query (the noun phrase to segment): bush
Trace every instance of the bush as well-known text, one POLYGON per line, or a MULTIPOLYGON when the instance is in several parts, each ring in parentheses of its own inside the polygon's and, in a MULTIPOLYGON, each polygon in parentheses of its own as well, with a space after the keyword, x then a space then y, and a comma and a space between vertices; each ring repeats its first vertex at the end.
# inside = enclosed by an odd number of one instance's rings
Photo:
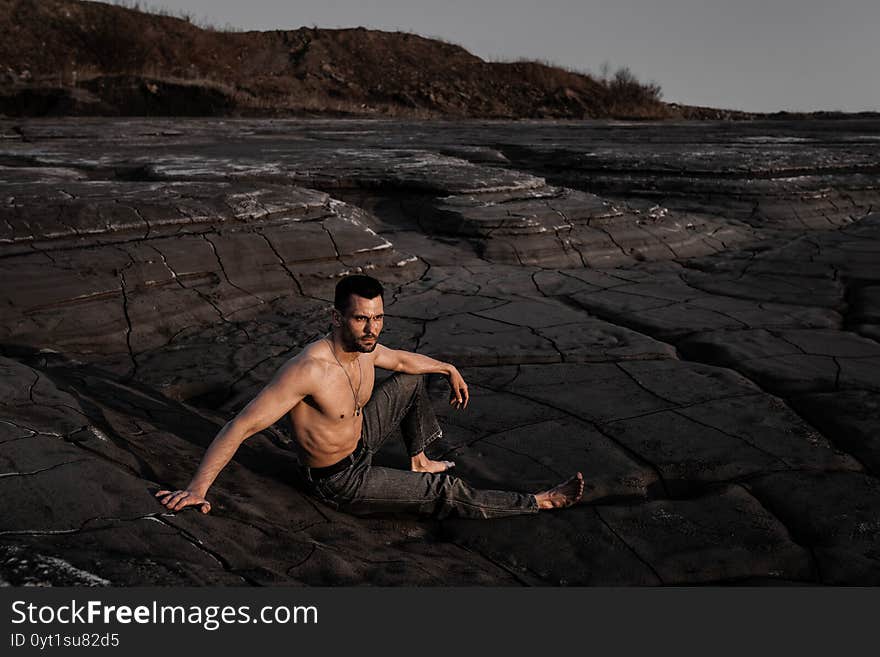
POLYGON ((121 11, 98 11, 92 12, 85 24, 71 23, 70 28, 73 38, 79 41, 81 50, 88 59, 87 63, 97 66, 102 72, 111 73, 137 72, 142 70, 147 62, 153 48, 152 43, 136 34, 137 22, 121 11))
POLYGON ((621 67, 611 76, 610 67, 606 62, 602 67, 600 82, 606 91, 604 107, 607 113, 613 116, 643 116, 647 118, 658 118, 668 113, 662 101, 662 88, 655 82, 641 83, 629 67, 621 67))

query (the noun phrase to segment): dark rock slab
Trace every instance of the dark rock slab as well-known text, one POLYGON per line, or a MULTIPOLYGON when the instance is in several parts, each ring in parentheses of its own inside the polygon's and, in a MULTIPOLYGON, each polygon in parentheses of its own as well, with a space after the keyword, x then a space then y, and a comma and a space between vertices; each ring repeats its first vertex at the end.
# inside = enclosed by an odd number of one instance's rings
POLYGON ((41 554, 12 545, 2 545, 0 549, 0 586, 72 586, 95 587, 109 585, 109 581, 86 571, 74 567, 62 559, 41 554))
POLYGON ((843 331, 815 330, 788 330, 779 332, 780 338, 792 344, 802 352, 807 354, 831 356, 841 359, 868 359, 880 356, 880 345, 876 341, 865 339, 857 335, 843 331))
MULTIPOLYGON (((877 572, 871 505, 876 472, 877 306, 879 231, 876 142, 871 122, 625 125, 612 123, 225 121, 132 119, 123 121, 41 121, 1 127, 0 174, 5 189, 0 211, 0 475, 0 485, 15 509, 0 532, 4 561, 0 578, 9 583, 462 585, 776 583, 873 583, 877 572), (151 497, 158 486, 183 486, 213 436, 293 354, 327 330, 332 290, 339 275, 371 271, 386 283, 386 344, 453 360, 471 386, 471 404, 463 411, 450 408, 442 376, 429 382, 444 433, 429 453, 458 461, 459 473, 482 485, 538 491, 580 468, 588 479, 586 503, 564 512, 485 523, 423 520, 389 515, 365 519, 339 514, 302 493, 285 421, 248 440, 209 492, 214 512, 167 514, 151 497)), ((394 442, 378 458, 392 467, 406 467, 404 448, 394 442)))
POLYGON ((687 357, 732 366, 757 358, 774 358, 782 356, 801 355, 802 351, 779 336, 778 332, 772 332, 766 329, 748 329, 746 330, 734 330, 700 333, 692 336, 679 343, 679 348, 687 357))
MULTIPOLYGON (((494 385, 503 385, 505 381, 492 381, 486 379, 499 375, 504 368, 496 367, 466 368, 461 370, 464 377, 469 384, 470 401, 467 408, 460 411, 450 409, 447 402, 448 396, 448 387, 444 381, 431 386, 436 411, 446 424, 451 424, 467 429, 474 435, 482 437, 534 424, 538 421, 560 419, 566 417, 565 411, 553 408, 542 403, 513 393, 494 389, 494 385)), ((512 378, 516 375, 515 370, 508 378, 512 378)))
POLYGON ((625 325, 666 341, 676 341, 695 332, 713 330, 782 327, 835 327, 839 325, 839 316, 833 311, 812 307, 761 302, 731 297, 714 295, 692 288, 675 272, 661 272, 650 281, 639 281, 594 291, 581 292, 570 295, 571 299, 589 311, 609 321, 625 325))
MULTIPOLYGON (((515 299, 506 302, 496 297, 489 299, 479 296, 462 297, 461 305, 456 304, 457 296, 446 293, 443 298, 451 296, 451 310, 472 308, 468 316, 445 317, 434 323, 426 325, 425 336, 420 344, 429 353, 444 353, 449 359, 475 365, 504 362, 505 358, 515 358, 517 362, 530 362, 523 352, 534 354, 535 362, 563 360, 569 362, 597 362, 649 358, 666 358, 675 355, 670 346, 640 334, 592 317, 580 310, 551 300, 515 299), (459 336, 464 331, 473 334, 487 334, 485 344, 471 343, 465 349, 459 336), (487 354, 480 359, 483 352, 498 354, 494 359, 487 354), (502 338, 499 343, 493 335, 502 338)), ((439 306, 433 303, 425 308, 433 314, 439 306)), ((431 299, 420 295, 408 303, 431 299)))
POLYGON ((603 422, 636 416, 698 402, 755 392, 754 386, 731 370, 673 360, 625 362, 617 364, 561 364, 550 367, 522 365, 514 379, 504 383, 503 390, 542 402, 578 417, 592 421, 603 422))
POLYGON ((647 416, 605 424, 605 430, 618 441, 653 466, 660 472, 667 489, 676 495, 691 493, 707 483, 734 480, 750 474, 781 469, 786 467, 778 458, 759 449, 749 442, 690 419, 677 411, 655 413, 647 416))
POLYGON ((687 406, 713 400, 741 396, 755 391, 754 384, 733 370, 694 363, 688 363, 677 360, 669 360, 660 362, 628 362, 620 364, 620 368, 626 372, 639 386, 663 399, 681 406, 687 406))
POLYGON ((46 167, 8 166, 0 165, 0 181, 5 185, 13 185, 19 183, 29 183, 50 182, 57 183, 82 180, 87 178, 85 173, 74 168, 60 167, 46 167))
MULTIPOLYGON (((9 506, 0 530, 4 535, 46 532, 75 532, 80 530, 91 520, 97 518, 135 518, 155 513, 155 504, 146 485, 138 478, 107 464, 103 460, 84 454, 72 445, 63 445, 52 454, 53 464, 31 470, 7 470, 0 480, 0 488, 9 506)), ((5 460, 14 468, 17 461, 14 456, 7 456, 5 460)), ((22 448, 21 441, 4 444, 5 452, 12 444, 22 448)), ((43 449, 43 440, 34 449, 43 449)))
POLYGON ((551 182, 613 198, 642 199, 646 205, 660 204, 676 212, 697 212, 749 224, 763 231, 766 227, 817 230, 842 226, 866 214, 878 201, 873 133, 867 124, 839 125, 836 134, 822 127, 790 126, 759 121, 732 131, 720 124, 699 126, 684 123, 668 127, 661 138, 655 140, 648 132, 633 125, 556 128, 555 140, 520 140, 503 151, 512 164, 545 176, 551 182))
POLYGON ((675 411, 705 426, 714 428, 730 436, 735 436, 765 453, 774 456, 791 469, 836 470, 861 470, 860 463, 846 453, 841 453, 836 441, 830 440, 797 414, 779 399, 765 394, 724 398, 688 406, 675 411))
POLYGON ((550 367, 542 367, 535 365, 522 365, 516 378, 504 386, 505 391, 546 404, 583 420, 603 423, 617 419, 639 415, 676 406, 676 404, 663 399, 643 388, 618 366, 613 364, 560 364, 550 367))
POLYGON ((535 578, 522 577, 482 554, 468 551, 449 541, 435 541, 433 532, 422 523, 407 518, 365 519, 352 523, 343 516, 334 516, 332 523, 318 525, 310 530, 310 541, 314 548, 308 559, 288 569, 289 576, 300 574, 309 585, 344 583, 351 585, 369 582, 377 585, 400 586, 415 582, 421 585, 483 585, 506 586, 537 582, 535 578))
POLYGON ((817 427, 837 445, 857 458, 873 473, 880 472, 880 438, 875 425, 880 409, 880 395, 876 391, 864 390, 843 390, 845 391, 810 394, 792 397, 792 404, 799 414, 817 427))
POLYGON ((518 266, 506 266, 489 263, 484 260, 479 265, 468 265, 456 276, 446 272, 448 277, 437 288, 445 291, 468 290, 472 293, 483 293, 493 296, 500 296, 504 298, 517 297, 533 298, 536 290, 532 276, 538 269, 518 266), (472 289, 476 285, 476 290, 472 289))
MULTIPOLYGON (((421 539, 426 533, 417 520, 405 519, 402 524, 381 524, 369 533, 374 544, 368 557, 364 552, 364 538, 357 520, 323 507, 298 491, 292 456, 263 437, 251 438, 210 491, 214 510, 208 517, 190 510, 176 514, 165 513, 151 496, 161 485, 186 479, 219 426, 213 420, 141 387, 54 366, 52 373, 70 393, 60 389, 50 378, 14 361, 4 360, 4 383, 17 392, 3 408, 0 485, 16 511, 6 516, 0 539, 11 545, 27 545, 54 559, 61 553, 72 568, 114 584, 246 584, 372 582, 380 584, 508 584, 517 582, 507 571, 447 544, 432 548, 421 539), (72 418, 71 425, 85 424, 64 437, 40 430, 40 425, 26 426, 17 405, 31 406, 30 397, 72 418), (28 374, 33 388, 11 385, 28 374), (328 533, 320 529, 331 522, 333 529, 328 533), (252 496, 255 490, 262 491, 259 502, 252 496)), ((53 577, 58 581, 61 564, 53 562, 53 577)), ((58 427, 57 417, 45 419, 58 427)))
POLYGON ((852 292, 850 296, 851 302, 850 312, 848 316, 853 325, 853 329, 861 334, 874 340, 880 341, 880 285, 867 285, 865 286, 853 286, 852 292))
POLYGON ((445 531, 450 540, 489 557, 515 573, 533 577, 555 585, 655 585, 662 582, 655 571, 627 546, 593 508, 583 507, 571 510, 565 518, 557 514, 538 517, 518 517, 497 520, 490 524, 459 521, 445 522, 445 531), (522 540, 524 533, 531 537, 526 544, 522 540))
MULTIPOLYGON (((416 219, 422 230, 475 238, 480 252, 494 262, 604 267, 649 260, 690 257, 718 252, 752 237, 755 230, 741 222, 731 223, 726 215, 739 204, 746 219, 754 216, 743 181, 735 180, 720 202, 707 193, 697 205, 674 202, 679 194, 669 192, 670 204, 642 203, 644 196, 629 176, 622 176, 636 202, 613 200, 568 187, 584 186, 581 177, 567 177, 563 187, 546 184, 545 178, 511 167, 510 148, 498 151, 497 142, 524 141, 510 133, 510 126, 484 124, 479 131, 422 130, 416 123, 398 130, 354 125, 352 131, 340 131, 322 121, 311 124, 312 135, 304 134, 302 126, 266 126, 244 121, 211 132, 204 122, 191 121, 183 133, 164 130, 144 121, 139 137, 126 143, 114 134, 91 134, 98 153, 86 158, 71 140, 74 136, 66 126, 57 125, 33 134, 54 136, 52 143, 34 153, 21 143, 7 150, 24 164, 48 167, 66 163, 92 171, 114 171, 149 180, 223 183, 253 181, 327 189, 375 189, 427 197, 416 219), (458 148, 445 141, 466 135, 483 143, 458 148), (488 150, 495 154, 488 161, 483 154, 488 150), (272 139, 272 148, 265 148, 265 139, 272 139)), ((838 225, 834 210, 846 204, 822 187, 805 183, 789 185, 773 180, 759 197, 768 204, 774 196, 787 195, 784 212, 788 226, 829 228, 838 225)), ((555 141, 564 135, 565 149, 552 151, 552 158, 578 170, 602 153, 642 170, 646 162, 632 163, 630 150, 596 147, 596 139, 607 139, 607 134, 575 133, 565 126, 549 124, 535 128, 555 141)), ((720 163, 745 176, 754 173, 754 148, 723 147, 720 163)), ((672 184, 688 188, 690 198, 698 197, 695 188, 719 185, 689 178, 686 172, 672 184)), ((510 147, 531 153, 539 163, 545 155, 526 139, 524 144, 510 147)), ((692 155, 660 167, 658 171, 687 169, 692 155)), ((817 151, 829 162, 853 156, 851 151, 829 158, 827 145, 817 151)), ((719 171, 696 164, 701 175, 719 171)), ((805 161, 816 167, 816 156, 805 161)))
POLYGON ((844 287, 840 281, 830 277, 822 279, 799 275, 794 266, 783 274, 764 273, 760 272, 751 273, 748 262, 742 262, 742 269, 730 271, 727 275, 720 275, 716 272, 689 271, 683 274, 684 279, 689 286, 703 291, 725 296, 792 305, 808 305, 838 309, 843 299, 844 287))
POLYGON ((502 299, 486 296, 471 294, 467 295, 454 292, 448 292, 432 288, 423 292, 408 294, 403 298, 390 299, 385 305, 386 314, 390 320, 401 317, 415 319, 421 321, 436 320, 444 316, 461 315, 482 311, 509 303, 502 299))
POLYGON ((821 581, 828 584, 875 585, 880 581, 880 552, 877 545, 880 540, 880 482, 873 476, 857 473, 800 472, 775 474, 749 482, 749 488, 757 498, 789 527, 792 535, 799 543, 813 550, 821 581))
POLYGON ((880 371, 877 367, 880 362, 880 346, 874 341, 850 332, 817 328, 809 330, 748 330, 715 332, 693 336, 679 345, 683 352, 691 356, 733 366, 772 391, 823 391, 847 388, 877 389, 880 384, 880 371))
POLYGON ((420 350, 436 358, 470 367, 477 366, 502 365, 514 363, 546 363, 561 362, 562 356, 549 339, 542 337, 525 326, 517 326, 471 314, 443 317, 425 325, 425 331, 420 343, 420 350))
POLYGON ((649 564, 665 584, 687 585, 728 582, 757 577, 773 579, 811 581, 814 575, 809 552, 793 541, 784 525, 764 508, 761 503, 737 485, 700 498, 680 501, 658 501, 630 507, 602 507, 597 510, 603 520, 645 563, 649 564))
POLYGON ((866 389, 880 392, 880 358, 876 357, 870 358, 846 359, 837 359, 840 366, 840 375, 838 384, 840 388, 847 388, 866 389))
POLYGON ((366 269, 388 270, 386 278, 390 282, 415 261, 395 251, 389 242, 356 220, 359 212, 343 203, 330 204, 325 194, 295 188, 285 193, 276 188, 257 190, 223 185, 79 183, 80 187, 59 196, 53 211, 48 200, 32 192, 14 198, 16 216, 55 212, 69 232, 31 222, 24 237, 0 245, 0 273, 9 283, 0 293, 0 301, 9 307, 10 316, 0 329, 0 340, 19 345, 57 348, 95 361, 99 353, 115 355, 106 364, 120 372, 132 374, 139 368, 138 354, 168 346, 183 331, 215 322, 236 323, 266 312, 272 301, 304 295, 329 295, 339 274, 366 269))
MULTIPOLYGON (((594 195, 566 189, 547 187, 522 195, 502 197, 496 195, 446 196, 429 209, 424 207, 418 223, 428 231, 473 238, 480 244, 480 252, 492 262, 560 267, 581 266, 608 267, 648 260, 663 260, 718 252, 722 244, 715 235, 725 227, 722 223, 702 218, 672 214, 659 207, 644 212, 609 202, 594 195)), ((723 238, 732 243, 747 239, 751 234, 726 227, 723 238)))
POLYGON ((673 494, 681 495, 711 483, 736 480, 755 474, 781 470, 807 468, 826 471, 833 469, 861 470, 859 463, 851 457, 835 452, 829 442, 776 400, 762 395, 750 395, 701 403, 670 411, 663 411, 635 418, 613 422, 603 426, 603 430, 640 457, 657 468, 667 489, 673 494))
POLYGON ((516 488, 526 492, 545 490, 580 470, 585 476, 585 501, 594 501, 609 498, 645 498, 649 491, 659 487, 657 474, 649 466, 630 457, 624 449, 589 424, 569 418, 542 421, 492 434, 445 454, 455 461, 458 475, 485 488, 500 489, 516 488), (515 481, 503 473, 517 473, 515 481))
POLYGON ((554 326, 535 330, 539 335, 550 340, 554 346, 562 355, 565 362, 610 362, 632 360, 647 360, 662 359, 674 357, 675 352, 672 346, 636 332, 599 319, 588 319, 576 324, 554 326))
POLYGON ((240 586, 248 583, 242 577, 226 570, 220 560, 200 546, 192 537, 188 537, 159 517, 148 516, 128 520, 114 519, 96 520, 87 524, 79 531, 64 533, 33 533, 14 537, 6 535, 2 538, 10 543, 7 549, 21 549, 16 543, 47 554, 42 558, 50 560, 36 571, 42 575, 43 584, 61 585, 170 586, 189 586, 217 584, 224 586, 240 586), (62 578, 74 568, 81 574, 73 584, 62 578), (53 555, 64 555, 63 563, 57 563, 60 559, 53 555))
POLYGON ((42 180, 39 184, 10 185, 6 190, 13 202, 3 205, 0 216, 16 225, 16 237, 2 241, 4 253, 28 253, 32 244, 42 250, 124 242, 132 239, 203 232, 210 227, 232 222, 267 221, 287 222, 314 219, 331 214, 328 195, 300 188, 283 189, 270 186, 259 189, 222 183, 213 184, 106 181, 78 181, 61 185, 42 180))
POLYGON ((75 398, 59 389, 45 376, 31 368, 13 359, 0 357, 0 403, 5 411, 3 429, 12 437, 32 436, 37 434, 50 435, 59 438, 73 434, 87 424, 87 418, 82 412, 75 398))

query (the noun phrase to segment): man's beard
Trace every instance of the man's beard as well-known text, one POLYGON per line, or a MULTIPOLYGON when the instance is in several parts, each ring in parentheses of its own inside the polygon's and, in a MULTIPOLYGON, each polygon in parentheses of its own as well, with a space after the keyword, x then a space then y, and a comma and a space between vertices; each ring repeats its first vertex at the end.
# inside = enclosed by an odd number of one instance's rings
POLYGON ((374 340, 374 342, 368 346, 363 344, 359 341, 355 343, 354 348, 357 351, 361 353, 370 353, 374 351, 379 341, 374 340))
POLYGON ((371 345, 365 345, 360 339, 356 339, 352 334, 346 332, 341 336, 342 338, 343 346, 346 351, 356 351, 362 353, 372 353, 378 344, 378 340, 377 336, 370 336, 373 341, 371 345))

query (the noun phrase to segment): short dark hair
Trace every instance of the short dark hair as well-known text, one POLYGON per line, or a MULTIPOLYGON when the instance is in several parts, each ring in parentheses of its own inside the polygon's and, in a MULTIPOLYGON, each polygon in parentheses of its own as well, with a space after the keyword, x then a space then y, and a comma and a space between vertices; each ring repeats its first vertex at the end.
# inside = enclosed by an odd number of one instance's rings
POLYGON ((384 297, 384 289, 381 283, 376 279, 366 275, 350 275, 340 280, 337 284, 335 289, 334 306, 339 313, 344 313, 348 308, 350 296, 353 294, 368 299, 372 299, 376 297, 384 297))

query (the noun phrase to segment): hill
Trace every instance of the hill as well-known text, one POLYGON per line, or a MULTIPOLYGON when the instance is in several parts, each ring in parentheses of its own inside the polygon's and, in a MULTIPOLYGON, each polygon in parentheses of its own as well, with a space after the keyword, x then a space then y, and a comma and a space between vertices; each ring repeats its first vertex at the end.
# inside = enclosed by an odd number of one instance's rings
MULTIPOLYGON (((456 45, 407 33, 370 30, 305 28, 259 32, 232 32, 199 27, 184 19, 100 3, 71 0, 0 0, 0 30, 7 36, 0 44, 0 112, 11 116, 58 115, 304 115, 317 114, 398 116, 416 118, 674 118, 687 115, 688 109, 663 103, 658 85, 640 83, 627 68, 604 80, 538 62, 488 63, 456 45)), ((713 119, 715 110, 700 110, 696 114, 713 119)))

